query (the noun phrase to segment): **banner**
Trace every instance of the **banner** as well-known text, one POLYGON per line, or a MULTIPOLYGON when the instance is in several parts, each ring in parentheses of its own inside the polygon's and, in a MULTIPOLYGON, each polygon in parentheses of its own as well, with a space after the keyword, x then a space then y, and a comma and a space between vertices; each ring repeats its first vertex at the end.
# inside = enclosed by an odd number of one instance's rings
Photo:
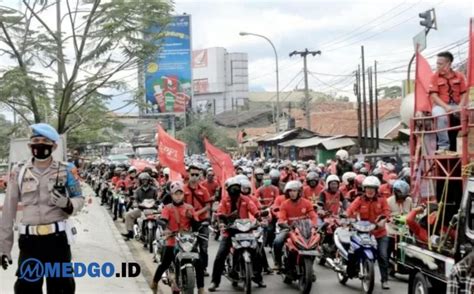
POLYGON ((186 111, 190 106, 192 95, 191 45, 191 37, 190 32, 191 28, 190 15, 184 15, 182 16, 172 16, 169 24, 163 29, 157 25, 150 28, 150 32, 157 33, 163 30, 164 38, 159 40, 160 50, 157 55, 145 62, 145 87, 147 107, 144 114, 171 113, 181 113, 186 111))
POLYGON ((184 159, 185 149, 186 145, 182 142, 172 137, 166 133, 160 125, 158 125, 158 142, 157 140, 158 148, 158 152, 160 164, 163 166, 169 167, 171 171, 172 170, 184 175, 186 174, 184 159))
POLYGON ((432 112, 432 102, 429 96, 429 88, 431 77, 433 73, 429 64, 419 51, 416 54, 416 62, 415 95, 415 112, 432 112))

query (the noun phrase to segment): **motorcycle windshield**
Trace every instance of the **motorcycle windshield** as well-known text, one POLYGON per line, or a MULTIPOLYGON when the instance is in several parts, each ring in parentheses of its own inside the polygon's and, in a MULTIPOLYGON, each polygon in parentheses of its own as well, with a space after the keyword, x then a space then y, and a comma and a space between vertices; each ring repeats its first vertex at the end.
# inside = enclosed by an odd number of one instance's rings
POLYGON ((312 224, 310 220, 309 219, 305 219, 303 220, 299 220, 294 222, 293 224, 299 231, 302 236, 306 239, 307 239, 311 238, 312 232, 312 224))

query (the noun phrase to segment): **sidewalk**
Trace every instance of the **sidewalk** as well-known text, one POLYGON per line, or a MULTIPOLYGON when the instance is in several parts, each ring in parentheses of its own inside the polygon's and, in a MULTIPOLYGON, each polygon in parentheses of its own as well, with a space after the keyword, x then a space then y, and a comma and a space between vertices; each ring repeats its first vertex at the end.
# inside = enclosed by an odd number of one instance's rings
MULTIPOLYGON (((81 262, 87 265, 93 262, 100 264, 107 262, 112 263, 115 267, 116 271, 120 271, 121 262, 136 262, 129 248, 121 236, 108 213, 99 203, 99 198, 94 197, 90 197, 93 193, 89 186, 83 185, 83 193, 86 198, 86 207, 75 217, 78 234, 75 243, 72 247, 73 262, 81 262), (87 203, 90 198, 92 203, 87 203)), ((141 273, 137 278, 118 278, 114 277, 108 278, 103 277, 93 278, 86 276, 75 279, 76 285, 76 293, 152 293, 144 277, 141 273)), ((13 286, 16 279, 15 272, 17 268, 16 264, 18 256, 18 244, 16 240, 12 251, 13 265, 6 271, 0 269, 1 294, 13 293, 13 286)), ((15 241, 18 237, 15 231, 15 241)))

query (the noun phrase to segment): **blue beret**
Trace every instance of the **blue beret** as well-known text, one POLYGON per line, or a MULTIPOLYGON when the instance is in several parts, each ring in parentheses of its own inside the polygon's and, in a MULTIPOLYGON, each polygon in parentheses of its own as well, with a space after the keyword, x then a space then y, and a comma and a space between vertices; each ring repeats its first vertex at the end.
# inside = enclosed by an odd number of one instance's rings
POLYGON ((51 125, 44 123, 37 123, 39 124, 34 124, 30 126, 30 127, 32 131, 32 137, 42 136, 54 142, 58 141, 60 137, 58 133, 55 128, 54 129, 51 125))

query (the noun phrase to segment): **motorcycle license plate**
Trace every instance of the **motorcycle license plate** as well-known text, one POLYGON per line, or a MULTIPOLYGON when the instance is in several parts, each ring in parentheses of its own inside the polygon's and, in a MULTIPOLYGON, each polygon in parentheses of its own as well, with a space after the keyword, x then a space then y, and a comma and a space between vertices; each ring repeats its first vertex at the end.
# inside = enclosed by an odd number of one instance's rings
POLYGON ((234 238, 234 239, 238 240, 242 240, 255 239, 255 236, 252 234, 236 234, 234 238))
POLYGON ((153 214, 155 212, 151 209, 146 209, 144 210, 143 211, 145 215, 153 214))
POLYGON ((317 256, 317 251, 315 250, 299 250, 299 254, 301 255, 312 256, 317 256))

